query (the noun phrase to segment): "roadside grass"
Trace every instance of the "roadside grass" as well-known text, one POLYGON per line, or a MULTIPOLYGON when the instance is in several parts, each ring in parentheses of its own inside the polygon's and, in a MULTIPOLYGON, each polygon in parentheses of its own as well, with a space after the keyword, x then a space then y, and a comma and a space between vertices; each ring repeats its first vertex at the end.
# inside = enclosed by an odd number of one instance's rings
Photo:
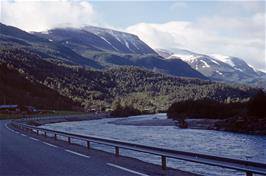
POLYGON ((24 117, 42 117, 46 116, 48 117, 52 116, 69 115, 74 115, 85 114, 84 112, 72 111, 45 111, 44 113, 34 114, 4 114, 0 113, 0 120, 14 119, 18 119, 24 117))

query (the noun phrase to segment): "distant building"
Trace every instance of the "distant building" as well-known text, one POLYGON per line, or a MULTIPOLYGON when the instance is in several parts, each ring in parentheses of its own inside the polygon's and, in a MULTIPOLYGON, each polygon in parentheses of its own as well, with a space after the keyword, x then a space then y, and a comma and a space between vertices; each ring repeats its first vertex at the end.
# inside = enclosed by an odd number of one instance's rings
POLYGON ((27 106, 11 105, 0 105, 0 112, 3 113, 15 113, 24 112, 31 113, 38 112, 38 111, 35 107, 31 106, 27 106))
POLYGON ((11 112, 20 112, 20 110, 18 106, 19 105, 0 105, 0 112, 6 113, 11 112))

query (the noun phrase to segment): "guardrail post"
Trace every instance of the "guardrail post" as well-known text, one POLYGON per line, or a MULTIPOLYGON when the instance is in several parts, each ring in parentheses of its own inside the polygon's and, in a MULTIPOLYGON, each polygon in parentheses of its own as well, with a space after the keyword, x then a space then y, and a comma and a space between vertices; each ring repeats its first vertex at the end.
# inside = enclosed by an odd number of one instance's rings
POLYGON ((57 140, 57 134, 54 134, 54 139, 57 140))
POLYGON ((69 136, 68 138, 68 142, 70 145, 71 141, 71 138, 69 136))
POLYGON ((46 138, 47 136, 47 134, 45 130, 44 135, 46 138))
POLYGON ((35 130, 37 131, 37 135, 39 135, 39 130, 35 130))
POLYGON ((119 157, 119 147, 116 146, 115 149, 115 156, 118 157, 119 157))
POLYGON ((252 176, 253 175, 252 172, 247 171, 246 174, 246 176, 252 176))
POLYGON ((90 149, 90 141, 87 141, 87 148, 90 149))
POLYGON ((167 167, 166 164, 166 156, 161 156, 161 162, 163 171, 164 169, 165 171, 167 167))

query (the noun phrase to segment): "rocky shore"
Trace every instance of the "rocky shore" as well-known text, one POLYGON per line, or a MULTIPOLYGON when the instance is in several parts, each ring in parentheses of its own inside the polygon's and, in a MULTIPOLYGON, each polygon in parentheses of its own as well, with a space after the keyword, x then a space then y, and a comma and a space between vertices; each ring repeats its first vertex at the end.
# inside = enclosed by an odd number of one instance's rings
POLYGON ((203 119, 205 118, 199 119, 191 119, 189 118, 185 119, 186 125, 187 123, 187 128, 196 129, 218 130, 223 131, 237 132, 244 133, 255 134, 262 135, 266 135, 266 119, 257 119, 238 117, 232 117, 234 118, 220 119, 203 119))

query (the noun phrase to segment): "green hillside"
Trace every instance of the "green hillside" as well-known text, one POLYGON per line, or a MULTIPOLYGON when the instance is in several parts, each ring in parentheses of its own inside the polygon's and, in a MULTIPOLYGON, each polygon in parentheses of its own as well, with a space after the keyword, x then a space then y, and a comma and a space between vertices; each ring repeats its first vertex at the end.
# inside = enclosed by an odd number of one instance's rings
MULTIPOLYGON (((2 47, 0 50, 0 62, 4 67, 8 67, 18 71, 20 76, 29 81, 34 82, 39 84, 41 88, 44 86, 57 92, 61 95, 81 104, 85 109, 101 109, 110 108, 113 102, 119 101, 122 104, 129 104, 141 110, 147 110, 152 111, 165 110, 174 102, 190 99, 201 99, 206 97, 220 101, 224 101, 230 97, 231 101, 237 101, 245 99, 255 95, 258 90, 253 88, 237 85, 229 85, 196 79, 180 78, 156 73, 132 66, 114 67, 110 69, 98 70, 76 65, 71 65, 64 63, 56 62, 52 59, 44 59, 39 55, 33 52, 23 49, 17 49, 10 47, 2 47)), ((1 86, 6 84, 1 78, 1 86)), ((14 93, 11 90, 10 96, 14 93)), ((21 88, 20 84, 17 88, 21 88)), ((49 100, 48 96, 44 96, 49 100)), ((17 86, 13 85, 14 89, 17 86)))

